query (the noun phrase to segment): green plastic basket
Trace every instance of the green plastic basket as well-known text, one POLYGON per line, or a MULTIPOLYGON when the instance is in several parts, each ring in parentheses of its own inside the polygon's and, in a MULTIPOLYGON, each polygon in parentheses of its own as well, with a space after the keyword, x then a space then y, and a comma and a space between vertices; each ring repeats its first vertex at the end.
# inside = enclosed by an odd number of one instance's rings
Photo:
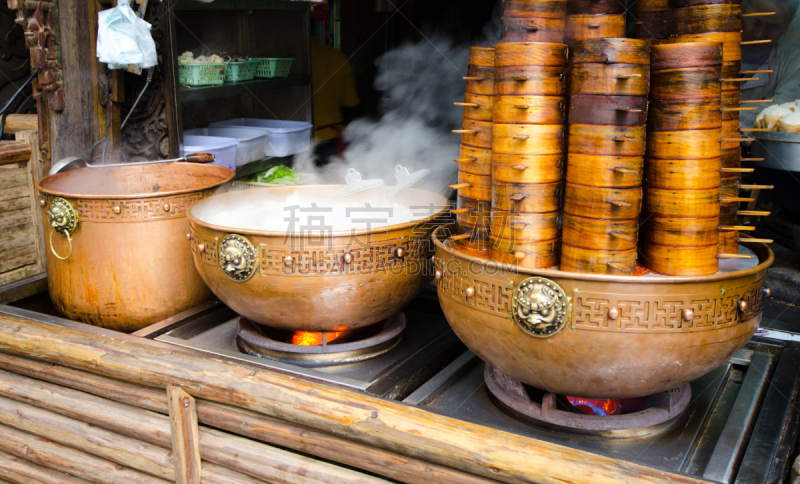
POLYGON ((179 64, 179 80, 180 84, 192 86, 213 85, 220 85, 225 82, 226 64, 179 64))
POLYGON ((225 81, 233 83, 254 79, 255 75, 256 64, 251 61, 243 61, 241 62, 228 62, 225 73, 225 81))
POLYGON ((254 60, 258 61, 255 76, 258 77, 265 78, 288 77, 294 58, 259 58, 254 60))

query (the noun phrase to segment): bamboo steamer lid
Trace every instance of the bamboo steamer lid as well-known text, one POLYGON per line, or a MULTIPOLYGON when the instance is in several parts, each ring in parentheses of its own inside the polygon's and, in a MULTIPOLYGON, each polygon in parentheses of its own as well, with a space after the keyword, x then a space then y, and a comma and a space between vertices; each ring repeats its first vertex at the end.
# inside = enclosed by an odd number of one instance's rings
POLYGON ((669 0, 639 0, 636 5, 637 7, 637 13, 640 14, 647 12, 654 12, 667 11, 670 7, 669 0))
POLYGON ((693 67, 711 67, 721 65, 723 61, 722 45, 717 41, 692 41, 686 40, 685 43, 674 43, 651 46, 651 70, 657 70, 693 67))
POLYGON ((468 93, 486 95, 494 95, 494 80, 495 74, 494 67, 488 67, 468 66, 465 92, 468 93))
POLYGON ((621 14, 601 15, 567 15, 566 20, 566 35, 567 43, 571 43, 575 41, 582 40, 600 38, 621 38, 625 36, 625 13, 621 14))
POLYGON ((644 198, 643 211, 658 217, 669 218, 703 218, 718 217, 720 210, 719 196, 720 192, 719 188, 687 190, 661 189, 647 186, 644 192, 644 198))
POLYGON ((672 160, 662 159, 647 159, 645 163, 645 177, 649 187, 680 190, 685 189, 707 189, 719 187, 721 182, 720 165, 720 158, 712 158, 710 159, 691 159, 687 160, 677 159, 672 160))
POLYGON ((645 149, 644 139, 645 138, 645 126, 626 126, 628 127, 572 124, 569 127, 569 152, 582 154, 616 156, 643 156, 645 149))
POLYGON ((615 64, 581 63, 573 66, 569 79, 570 93, 575 94, 623 95, 634 96, 647 96, 649 88, 650 70, 646 64, 615 64))
POLYGON ((661 10, 663 11, 641 12, 637 14, 637 22, 635 26, 635 35, 637 39, 647 40, 651 45, 657 45, 663 39, 667 39, 669 30, 669 10, 661 10))
POLYGON ((736 178, 731 178, 721 179, 720 188, 720 198, 733 198, 738 197, 739 191, 739 181, 738 177, 736 178))
POLYGON ((741 47, 740 43, 742 38, 741 32, 716 32, 712 33, 692 34, 671 37, 670 41, 674 43, 690 43, 707 42, 722 43, 723 47, 722 62, 736 62, 741 61, 741 47))
POLYGON ((476 148, 461 144, 459 160, 459 170, 468 173, 486 176, 491 176, 492 172, 492 153, 490 149, 482 148, 476 148))
POLYGON ((742 0, 669 0, 669 8, 677 8, 693 6, 700 5, 723 4, 740 4, 742 0))
POLYGON ((669 34, 674 35, 700 34, 711 32, 736 32, 742 30, 741 4, 727 3, 717 4, 689 6, 671 10, 671 16, 669 34))
POLYGON ((604 188, 592 187, 567 183, 564 200, 564 212, 571 215, 584 216, 590 218, 611 220, 634 219, 638 217, 641 209, 642 201, 642 187, 630 188, 604 188))
POLYGON ((493 153, 508 154, 533 155, 545 155, 560 154, 564 152, 564 124, 547 125, 527 124, 495 124, 493 126, 493 140, 492 149, 493 153))
POLYGON ((582 14, 617 14, 625 12, 625 3, 617 0, 567 0, 567 12, 579 12, 582 14))
POLYGON ((645 40, 622 38, 599 38, 576 41, 572 51, 573 63, 591 63, 614 64, 618 63, 629 64, 650 64, 650 44, 645 40))
POLYGON ((559 264, 560 241, 556 240, 541 242, 533 242, 512 240, 508 239, 490 238, 490 255, 492 259, 508 264, 515 265, 522 268, 537 269, 553 268, 559 264))
POLYGON ((561 250, 560 271, 571 272, 605 274, 621 274, 632 275, 635 269, 637 252, 635 248, 627 250, 600 250, 579 248, 563 243, 561 250))
POLYGON ((505 0, 503 3, 503 17, 530 17, 553 18, 562 18, 566 15, 567 5, 566 0, 505 0))
POLYGON ((720 69, 718 65, 714 67, 698 67, 660 70, 651 72, 650 99, 666 101, 675 100, 700 100, 704 99, 717 100, 721 99, 720 69))
POLYGON ((720 231, 719 236, 719 253, 724 254, 739 254, 739 233, 734 231, 720 231))
POLYGON ((458 189, 459 196, 477 200, 491 201, 492 185, 492 181, 491 176, 483 176, 459 171, 458 178, 458 184, 470 184, 470 186, 458 189))
POLYGON ((492 207, 497 210, 532 213, 539 213, 552 212, 560 210, 564 183, 560 182, 535 184, 507 183, 494 181, 492 189, 492 207))
POLYGON ((721 129, 722 118, 723 114, 720 109, 720 99, 703 99, 695 100, 651 101, 648 122, 648 129, 652 131, 669 131, 688 130, 721 129))
POLYGON ((564 67, 568 65, 568 49, 567 45, 559 43, 523 42, 516 42, 512 43, 500 43, 495 46, 496 57, 495 58, 495 68, 527 66, 537 66, 564 67))
POLYGON ((515 183, 549 183, 562 181, 564 177, 565 154, 545 155, 509 155, 494 153, 492 157, 492 176, 494 182, 515 183))
POLYGON ((529 95, 552 96, 563 96, 565 92, 565 67, 516 66, 518 67, 504 67, 495 69, 495 79, 494 83, 496 95, 529 95))
POLYGON ((560 237, 561 216, 559 211, 544 213, 523 213, 503 211, 493 209, 491 214, 490 227, 490 233, 493 238, 538 242, 555 240, 560 237))
POLYGON ((565 18, 518 17, 503 17, 503 23, 501 41, 503 43, 520 42, 534 42, 557 43, 563 43, 566 24, 565 18))
POLYGON ((591 155, 568 153, 566 181, 572 184, 599 187, 614 188, 632 188, 642 186, 643 157, 635 157, 591 155))
POLYGON ((492 68, 495 66, 495 47, 483 47, 475 46, 469 48, 469 66, 487 67, 492 68))
POLYGON ((714 245, 701 247, 684 247, 666 246, 646 243, 642 246, 640 263, 652 270, 660 274, 675 276, 695 276, 715 274, 718 270, 718 246, 714 245))
POLYGON ((719 222, 718 217, 697 218, 673 218, 650 216, 641 223, 640 238, 643 243, 682 247, 717 246, 719 239, 719 222))
POLYGON ((574 124, 628 126, 641 126, 646 124, 648 109, 648 101, 646 96, 585 95, 575 94, 570 97, 569 110, 569 123, 574 124))
POLYGON ((638 219, 626 220, 605 220, 589 218, 566 214, 563 219, 562 238, 563 243, 580 248, 600 250, 631 250, 637 247, 638 219))
POLYGON ((473 104, 478 106, 467 105, 463 106, 463 117, 466 119, 471 119, 481 121, 486 121, 491 122, 493 118, 494 95, 482 95, 467 93, 465 93, 465 99, 464 104, 473 104))
POLYGON ((712 159, 721 157, 720 130, 714 129, 702 130, 664 131, 651 131, 647 133, 647 158, 674 159, 690 158, 695 159, 712 159))
POLYGON ((563 96, 496 96, 494 101, 493 122, 499 124, 562 124, 566 117, 565 100, 563 96))
POLYGON ((462 135, 462 144, 465 145, 477 148, 491 149, 492 145, 492 141, 493 123, 489 121, 482 121, 467 119, 463 119, 462 128, 465 131, 462 135))

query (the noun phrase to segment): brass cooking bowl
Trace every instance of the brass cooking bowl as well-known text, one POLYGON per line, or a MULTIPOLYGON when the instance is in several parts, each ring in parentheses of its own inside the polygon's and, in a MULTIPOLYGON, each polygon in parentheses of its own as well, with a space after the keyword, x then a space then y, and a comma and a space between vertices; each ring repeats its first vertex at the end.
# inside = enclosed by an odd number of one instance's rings
MULTIPOLYGON (((235 311, 253 322, 291 331, 345 331, 373 324, 397 312, 420 292, 433 276, 431 261, 433 251, 430 235, 437 225, 436 220, 449 210, 449 199, 420 189, 406 189, 392 202, 408 207, 420 207, 418 212, 427 214, 411 222, 378 228, 311 234, 293 232, 258 230, 209 223, 218 207, 234 207, 255 202, 282 201, 296 193, 306 208, 312 200, 324 203, 342 185, 280 186, 219 194, 190 210, 191 248, 197 270, 216 296, 235 311)), ((364 200, 380 200, 392 187, 376 187, 338 200, 348 206, 359 207, 364 200)))
POLYGON ((725 362, 751 338, 761 321, 767 269, 774 260, 773 252, 764 244, 746 244, 758 256, 759 264, 749 269, 698 277, 616 276, 518 268, 466 253, 460 246, 456 251, 452 240, 445 240, 447 232, 454 233, 454 226, 442 226, 434 232, 436 277, 440 302, 449 323, 461 340, 479 357, 500 371, 527 384, 557 394, 591 398, 624 398, 644 396, 676 388, 709 372, 725 362))

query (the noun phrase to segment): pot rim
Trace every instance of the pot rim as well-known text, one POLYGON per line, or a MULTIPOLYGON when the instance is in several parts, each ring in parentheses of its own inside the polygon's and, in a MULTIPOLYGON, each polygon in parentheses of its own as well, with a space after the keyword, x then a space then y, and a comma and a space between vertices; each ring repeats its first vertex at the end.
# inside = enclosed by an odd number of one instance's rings
MULTIPOLYGON (((97 169, 88 167, 77 170, 49 175, 37 181, 35 185, 37 190, 46 194, 59 197, 71 199, 114 200, 148 199, 172 196, 203 191, 218 187, 232 180, 236 176, 236 172, 224 166, 182 162, 189 165, 193 165, 197 167, 209 167, 199 169, 210 169, 220 171, 224 170, 228 172, 226 177, 222 178, 215 182, 200 186, 178 190, 152 193, 134 194, 119 194, 115 195, 105 194, 83 194, 63 192, 43 187, 41 184, 50 178, 74 171, 97 169)), ((155 162, 149 164, 159 166, 155 162)), ((135 162, 130 165, 136 166, 135 162)), ((128 167, 118 167, 125 169, 128 167)))
MULTIPOLYGON (((443 209, 427 217, 404 223, 367 229, 344 231, 332 231, 322 236, 326 238, 344 237, 356 235, 364 235, 388 232, 410 228, 434 221, 450 211, 450 200, 439 194, 416 188, 408 188, 408 190, 424 191, 441 198, 446 203, 443 209)), ((202 221, 192 214, 193 207, 186 212, 191 225, 196 224, 202 227, 220 232, 242 234, 269 237, 289 237, 296 238, 309 236, 309 234, 300 234, 277 231, 268 231, 220 226, 202 221)), ((309 188, 333 186, 344 187, 344 185, 291 185, 289 186, 282 186, 268 187, 272 190, 280 190, 297 189, 298 187, 309 188)), ((197 204, 213 200, 213 196, 197 204)))
POLYGON ((474 256, 448 248, 444 244, 441 239, 441 233, 446 227, 454 228, 456 224, 448 224, 436 228, 431 237, 436 247, 456 257, 475 263, 524 275, 553 278, 586 280, 602 282, 613 282, 651 284, 678 283, 700 283, 733 279, 749 276, 766 270, 774 261, 774 252, 764 243, 741 243, 753 251, 760 261, 766 250, 766 260, 751 268, 732 272, 701 276, 668 276, 650 277, 580 273, 551 269, 534 269, 524 268, 474 256))

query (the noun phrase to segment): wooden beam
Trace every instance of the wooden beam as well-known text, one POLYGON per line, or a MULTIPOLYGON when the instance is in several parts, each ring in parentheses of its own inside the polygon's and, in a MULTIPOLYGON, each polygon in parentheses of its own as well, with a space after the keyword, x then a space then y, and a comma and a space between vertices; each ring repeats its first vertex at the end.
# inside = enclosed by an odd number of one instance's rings
POLYGON ((202 474, 199 445, 199 431, 196 412, 195 400, 180 388, 173 386, 167 386, 168 401, 175 467, 176 484, 200 484, 202 474))
POLYGON ((26 460, 4 452, 0 452, 0 476, 11 483, 18 484, 30 484, 34 483, 43 484, 88 484, 88 481, 67 474, 34 464, 26 460))
POLYGON ((31 156, 31 149, 29 143, 18 141, 4 141, 0 143, 0 165, 24 162, 29 160, 31 156))
POLYGON ((35 114, 10 114, 6 117, 6 121, 4 127, 4 134, 15 134, 22 131, 38 131, 38 116, 35 114))
POLYGON ((700 484, 701 480, 502 431, 435 414, 428 411, 267 370, 193 354, 147 346, 137 343, 0 314, 0 346, 2 350, 153 387, 173 385, 191 389, 192 396, 255 411, 261 414, 343 436, 355 441, 413 456, 424 456, 431 461, 479 475, 511 483, 561 484, 565 482, 628 483, 663 482, 700 484))

